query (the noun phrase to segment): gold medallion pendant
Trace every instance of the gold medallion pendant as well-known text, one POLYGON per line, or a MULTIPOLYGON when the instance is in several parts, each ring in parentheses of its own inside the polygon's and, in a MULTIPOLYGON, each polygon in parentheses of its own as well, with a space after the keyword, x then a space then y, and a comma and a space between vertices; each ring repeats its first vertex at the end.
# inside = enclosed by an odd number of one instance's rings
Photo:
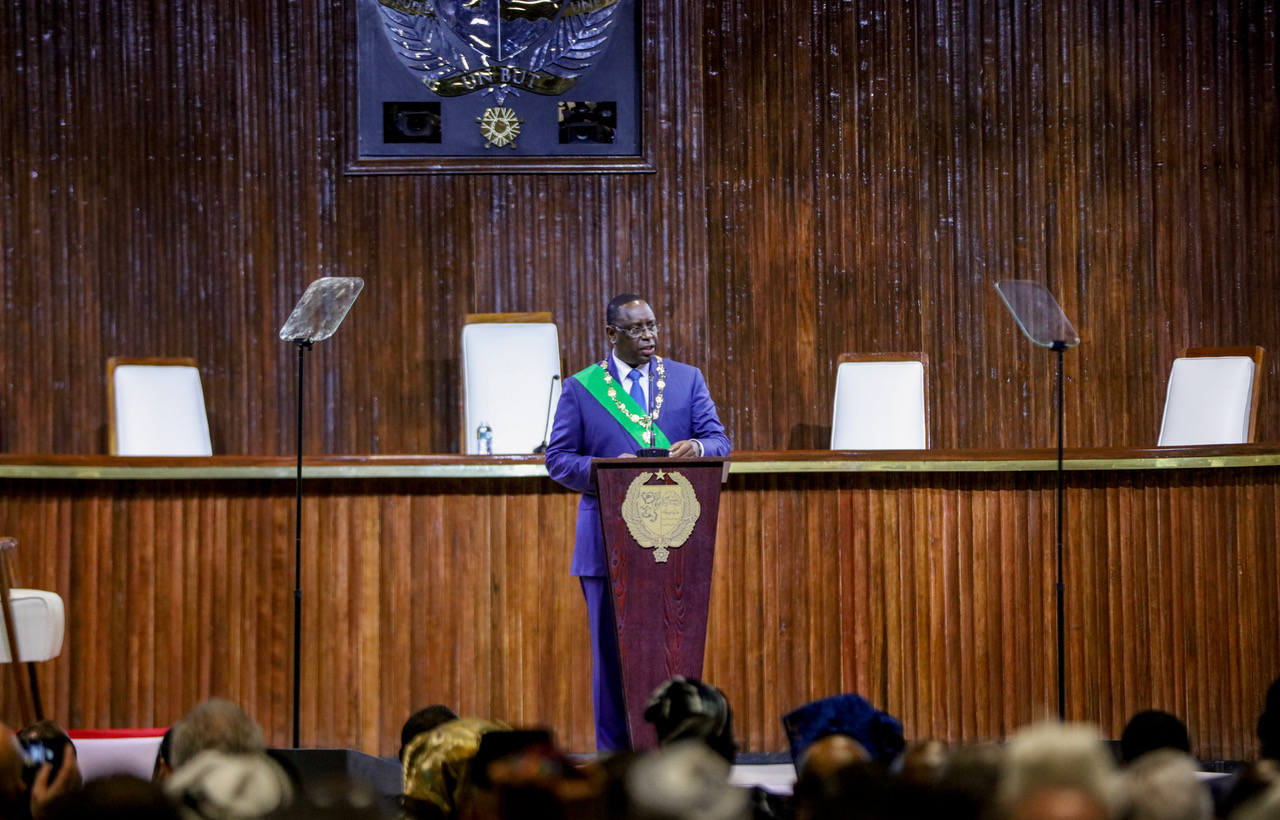
POLYGON ((621 514, 632 536, 641 547, 654 550, 655 563, 667 563, 670 549, 681 547, 692 533, 700 515, 701 508, 691 483, 678 472, 661 470, 656 473, 642 472, 631 482, 621 509, 621 514), (656 476, 659 483, 650 485, 646 482, 656 476))
POLYGON ((486 109, 482 117, 477 119, 482 137, 486 140, 485 148, 509 146, 515 148, 515 139, 519 136, 523 119, 518 117, 513 109, 506 107, 495 107, 486 109))

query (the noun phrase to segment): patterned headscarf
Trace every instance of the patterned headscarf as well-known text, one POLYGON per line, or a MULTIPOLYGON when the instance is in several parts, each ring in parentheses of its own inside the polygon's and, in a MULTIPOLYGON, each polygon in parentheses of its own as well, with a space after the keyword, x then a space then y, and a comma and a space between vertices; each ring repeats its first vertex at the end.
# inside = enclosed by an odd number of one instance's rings
POLYGON ((732 764, 737 748, 733 735, 732 712, 724 693, 716 687, 698 680, 677 675, 667 680, 654 691, 646 705, 644 719, 654 725, 661 746, 681 740, 692 739, 701 740, 732 764))
POLYGON ((438 808, 447 816, 453 816, 470 785, 470 768, 484 734, 494 731, 506 731, 511 728, 502 723, 475 718, 459 718, 442 724, 415 737, 405 749, 403 776, 403 790, 406 798, 432 804, 438 808))

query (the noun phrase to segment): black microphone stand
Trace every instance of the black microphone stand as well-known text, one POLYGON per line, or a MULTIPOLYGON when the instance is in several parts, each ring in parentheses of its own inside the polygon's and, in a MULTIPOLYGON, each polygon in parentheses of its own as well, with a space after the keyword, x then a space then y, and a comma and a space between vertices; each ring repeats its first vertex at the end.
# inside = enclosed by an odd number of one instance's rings
POLYGON ((550 423, 555 384, 560 378, 560 374, 553 374, 549 391, 546 415, 544 422, 544 438, 541 444, 533 450, 533 454, 545 454, 547 448, 549 443, 549 435, 547 429, 550 423))
POLYGON ((301 660, 302 644, 302 513, 303 433, 303 409, 305 352, 313 347, 313 342, 308 339, 294 340, 298 347, 298 377, 296 439, 297 444, 295 516, 295 578, 293 618, 294 633, 293 654, 293 702, 292 745, 297 749, 300 745, 301 660))
POLYGON ((1034 344, 1047 348, 1057 354, 1056 391, 1057 443, 1056 487, 1056 646, 1058 710, 1059 720, 1066 720, 1066 683, 1064 539, 1065 483, 1064 462, 1064 389, 1063 358, 1066 350, 1080 343, 1079 335, 1049 291, 1042 284, 1025 280, 1004 280, 994 284, 997 291, 1022 331, 1034 344))
POLYGON ((1058 710, 1060 722, 1066 722, 1065 666, 1066 660, 1065 641, 1064 533, 1065 476, 1064 467, 1064 415, 1063 370, 1064 352, 1069 348, 1064 340, 1055 340, 1049 348, 1057 354, 1057 386, 1056 395, 1057 413, 1056 526, 1056 606, 1058 710))
POLYGON ((305 354, 315 342, 327 339, 334 333, 363 287, 363 280, 357 277, 324 277, 311 283, 289 316, 279 334, 279 339, 298 345, 297 417, 296 422, 297 444, 295 510, 295 584, 293 595, 292 743, 294 748, 300 747, 302 620, 302 543, 303 409, 305 354))

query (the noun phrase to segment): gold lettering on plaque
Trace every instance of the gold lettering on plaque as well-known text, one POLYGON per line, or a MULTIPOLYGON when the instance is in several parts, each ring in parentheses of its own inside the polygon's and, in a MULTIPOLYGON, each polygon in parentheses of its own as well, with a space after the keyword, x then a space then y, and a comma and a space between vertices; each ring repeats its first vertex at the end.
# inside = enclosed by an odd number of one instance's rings
POLYGON ((649 472, 642 472, 631 482, 621 509, 622 516, 632 536, 641 547, 654 550, 655 563, 667 563, 670 549, 681 547, 691 534, 700 516, 701 508, 691 483, 680 473, 673 471, 658 471, 657 477, 661 483, 651 485, 646 483, 656 475, 649 472), (662 480, 664 475, 674 482, 669 484, 662 480))

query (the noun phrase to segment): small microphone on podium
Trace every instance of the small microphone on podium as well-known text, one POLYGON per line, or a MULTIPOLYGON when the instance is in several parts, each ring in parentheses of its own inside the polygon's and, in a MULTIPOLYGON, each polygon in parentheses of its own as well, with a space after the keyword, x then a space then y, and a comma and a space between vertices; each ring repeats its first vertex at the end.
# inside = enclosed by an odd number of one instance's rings
POLYGON ((555 384, 560 378, 560 374, 554 374, 551 378, 551 382, 549 390, 548 401, 546 416, 544 423, 544 438, 541 444, 533 450, 533 454, 545 454, 548 444, 547 429, 550 423, 550 418, 555 384))

